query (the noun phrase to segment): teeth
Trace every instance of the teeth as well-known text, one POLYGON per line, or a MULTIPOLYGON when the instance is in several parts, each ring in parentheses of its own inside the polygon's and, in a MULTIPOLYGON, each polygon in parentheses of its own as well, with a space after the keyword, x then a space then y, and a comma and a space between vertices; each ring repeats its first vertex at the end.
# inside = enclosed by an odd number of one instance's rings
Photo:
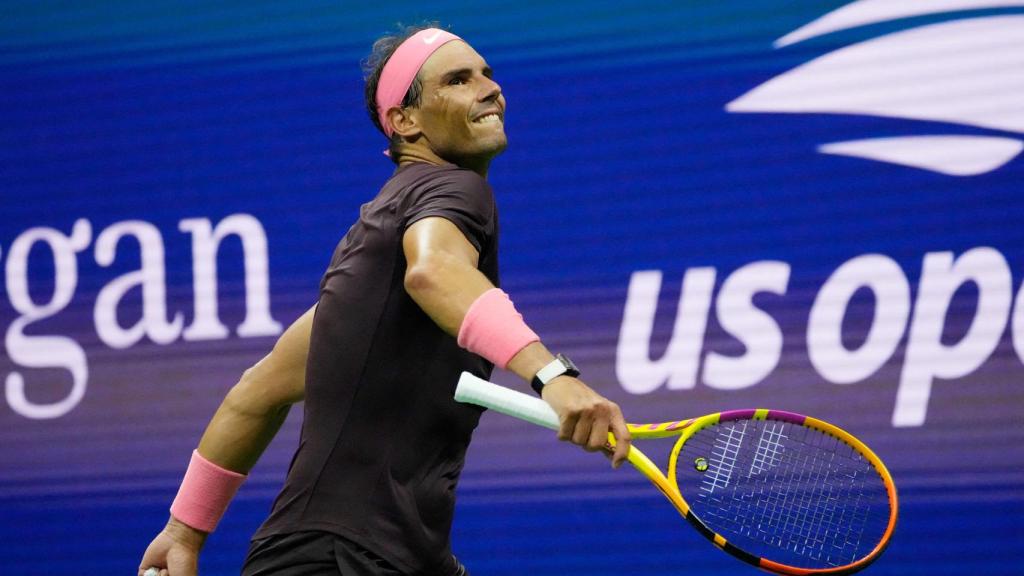
POLYGON ((498 114, 494 113, 486 115, 481 118, 474 121, 476 123, 486 123, 499 122, 500 118, 498 114))

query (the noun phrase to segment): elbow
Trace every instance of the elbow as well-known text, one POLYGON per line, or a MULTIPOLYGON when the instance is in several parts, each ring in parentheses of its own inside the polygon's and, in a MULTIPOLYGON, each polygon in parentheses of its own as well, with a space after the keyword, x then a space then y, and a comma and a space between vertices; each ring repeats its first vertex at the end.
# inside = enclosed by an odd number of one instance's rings
POLYGON ((419 263, 409 267, 406 272, 404 278, 404 287, 408 294, 415 300, 419 301, 425 295, 430 293, 436 289, 438 285, 438 268, 428 263, 419 263))
POLYGON ((250 417, 262 417, 276 413, 282 409, 290 406, 297 400, 292 398, 293 394, 274 386, 275 382, 268 382, 265 374, 261 374, 258 365, 245 370, 238 381, 228 393, 225 399, 225 404, 229 409, 238 414, 250 417))
POLYGON ((235 414, 250 416, 271 412, 272 407, 268 405, 266 396, 258 393, 256 382, 255 371, 252 367, 244 371, 239 380, 229 391, 225 398, 224 405, 235 414))

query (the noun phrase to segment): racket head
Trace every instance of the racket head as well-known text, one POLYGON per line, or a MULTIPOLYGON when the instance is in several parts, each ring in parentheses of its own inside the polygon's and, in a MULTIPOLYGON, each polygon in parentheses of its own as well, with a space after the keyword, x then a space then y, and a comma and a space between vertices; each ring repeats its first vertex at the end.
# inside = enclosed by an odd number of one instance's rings
POLYGON ((720 412, 685 422, 670 457, 667 479, 686 505, 679 510, 699 532, 723 550, 752 565, 778 574, 848 574, 861 570, 880 556, 892 536, 898 515, 898 499, 892 477, 881 460, 864 443, 847 432, 827 422, 791 412, 763 409, 720 412))

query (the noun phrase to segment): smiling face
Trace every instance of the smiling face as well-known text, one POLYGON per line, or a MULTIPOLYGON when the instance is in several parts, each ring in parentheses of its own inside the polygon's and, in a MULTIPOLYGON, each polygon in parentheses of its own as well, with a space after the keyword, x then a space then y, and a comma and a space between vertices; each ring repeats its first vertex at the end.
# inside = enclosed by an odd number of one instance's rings
POLYGON ((418 76, 422 84, 422 100, 420 106, 405 110, 415 127, 410 141, 427 146, 432 152, 445 161, 472 168, 486 164, 506 148, 507 142, 504 130, 505 100, 500 87, 492 78, 492 71, 483 58, 464 41, 451 41, 438 49, 422 66, 418 76))

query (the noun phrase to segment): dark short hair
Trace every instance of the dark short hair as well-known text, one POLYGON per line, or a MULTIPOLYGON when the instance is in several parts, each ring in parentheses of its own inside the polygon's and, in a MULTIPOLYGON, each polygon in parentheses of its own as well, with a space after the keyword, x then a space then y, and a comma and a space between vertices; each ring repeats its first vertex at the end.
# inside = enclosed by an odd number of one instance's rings
MULTIPOLYGON (((375 41, 370 54, 363 63, 363 69, 365 81, 364 99, 368 114, 372 122, 381 132, 385 133, 379 118, 376 96, 377 89, 382 71, 387 62, 401 44, 416 33, 429 28, 442 28, 436 21, 417 25, 408 26, 398 25, 398 29, 395 33, 382 36, 375 41)), ((401 103, 401 107, 416 107, 420 105, 422 94, 422 84, 418 74, 410 86, 401 103)), ((393 133, 389 143, 389 150, 393 161, 397 162, 397 147, 401 140, 401 135, 393 133)))

